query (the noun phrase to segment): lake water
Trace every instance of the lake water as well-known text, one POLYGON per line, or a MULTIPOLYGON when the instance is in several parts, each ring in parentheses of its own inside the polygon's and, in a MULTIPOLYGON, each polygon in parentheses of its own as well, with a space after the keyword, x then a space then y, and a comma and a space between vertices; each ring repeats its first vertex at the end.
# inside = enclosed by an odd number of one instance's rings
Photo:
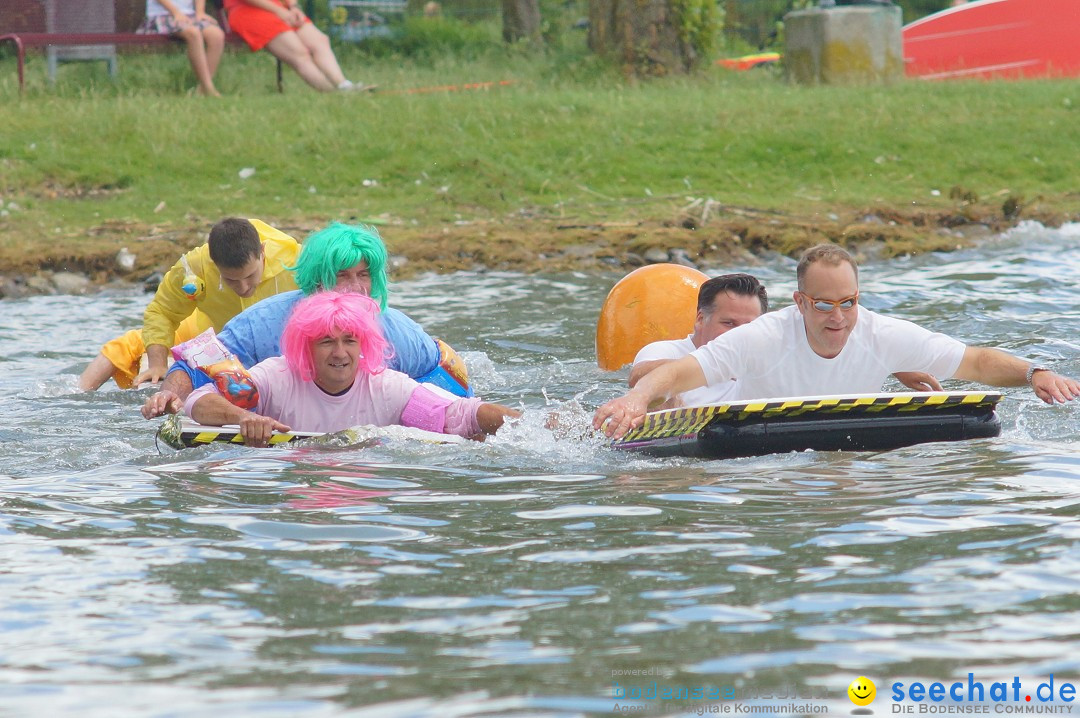
MULTIPOLYGON (((584 430, 593 407, 619 392, 627 372, 605 373, 595 367, 593 341, 597 312, 616 275, 476 273, 422 278, 394 285, 391 302, 461 350, 484 397, 525 407, 525 418, 488 443, 444 446, 399 441, 368 447, 156 449, 154 428, 136 412, 147 392, 77 393, 74 378, 104 340, 139 323, 148 296, 130 291, 87 297, 40 297, 0 302, 0 472, 0 716, 572 716, 643 707, 659 715, 702 714, 753 705, 783 714, 850 714, 847 685, 862 674, 877 682, 876 714, 889 714, 892 683, 1020 680, 1028 694, 1053 674, 1058 685, 1080 676, 1080 442, 1080 406, 1045 407, 1026 389, 1005 389, 1000 438, 961 444, 931 444, 883 453, 803 453, 724 461, 662 460, 614 453, 584 430), (686 699, 658 702, 620 699, 652 690, 685 690, 686 699), (578 429, 556 437, 543 426, 548 406, 578 429)), ((1030 224, 972 249, 864 265, 862 289, 866 306, 1080 375, 1080 224, 1053 230, 1030 224)), ((745 267, 765 280, 778 307, 790 303, 794 271, 792 260, 776 257, 745 267)))

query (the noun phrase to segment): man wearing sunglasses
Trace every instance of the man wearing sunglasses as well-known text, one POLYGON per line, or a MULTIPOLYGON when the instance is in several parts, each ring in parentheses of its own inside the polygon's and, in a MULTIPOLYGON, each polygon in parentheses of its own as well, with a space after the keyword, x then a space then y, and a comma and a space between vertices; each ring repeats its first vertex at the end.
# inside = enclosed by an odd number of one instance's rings
MULTIPOLYGON (((717 276, 702 283, 699 289, 696 315, 692 334, 684 339, 653 342, 642 348, 635 357, 628 383, 631 389, 646 375, 661 366, 684 357, 730 330, 753 321, 768 311, 768 296, 765 288, 756 277, 742 272, 717 276)), ((729 379, 687 392, 663 404, 662 408, 708 405, 737 400, 736 382, 729 379)), ((916 391, 941 390, 934 376, 919 372, 896 372, 896 378, 906 386, 916 391)))
POLYGON ((804 251, 797 268, 798 290, 793 294, 794 304, 723 334, 684 358, 661 367, 644 377, 630 392, 599 407, 594 417, 594 427, 615 438, 640 425, 649 406, 701 386, 735 379, 737 399, 868 393, 879 391, 885 378, 893 372, 925 372, 938 377, 973 381, 995 386, 1031 386, 1038 397, 1048 403, 1071 401, 1080 395, 1079 382, 992 348, 969 347, 948 336, 926 330, 910 322, 880 315, 859 306, 858 267, 849 253, 837 245, 821 244, 804 251))

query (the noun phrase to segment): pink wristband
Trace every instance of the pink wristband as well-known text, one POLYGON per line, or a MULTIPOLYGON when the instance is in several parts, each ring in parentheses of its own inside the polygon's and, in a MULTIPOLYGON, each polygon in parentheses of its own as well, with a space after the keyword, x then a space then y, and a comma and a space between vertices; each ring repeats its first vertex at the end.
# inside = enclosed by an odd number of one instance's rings
POLYGON ((452 404, 453 400, 438 395, 422 386, 418 386, 413 392, 400 417, 401 425, 439 433, 444 433, 447 406, 452 404))

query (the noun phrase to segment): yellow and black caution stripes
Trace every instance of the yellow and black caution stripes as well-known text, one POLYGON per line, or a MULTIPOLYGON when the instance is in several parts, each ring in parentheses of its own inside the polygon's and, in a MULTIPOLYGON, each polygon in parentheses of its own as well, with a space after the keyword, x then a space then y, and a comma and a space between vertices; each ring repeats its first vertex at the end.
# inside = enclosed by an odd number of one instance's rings
MULTIPOLYGON (((236 426, 220 427, 200 425, 181 415, 177 414, 168 417, 158 430, 157 437, 173 448, 179 449, 219 442, 243 444, 244 440, 236 426)), ((292 432, 290 433, 274 433, 268 443, 272 445, 287 443, 298 439, 320 436, 324 434, 305 432, 292 432)))
MULTIPOLYGON (((223 442, 243 444, 244 440, 238 429, 217 427, 202 427, 202 430, 185 430, 180 436, 185 446, 194 446, 218 442, 223 442)), ((288 433, 275 433, 269 438, 268 445, 275 445, 289 442, 302 437, 296 434, 288 433)))
POLYGON ((616 444, 665 438, 689 436, 697 433, 715 418, 728 413, 731 405, 720 405, 667 410, 648 413, 642 425, 626 434, 623 438, 615 442, 616 444))
POLYGON ((649 413, 640 427, 628 433, 614 445, 692 436, 715 420, 737 422, 779 419, 787 420, 807 414, 846 414, 872 416, 880 414, 894 415, 915 412, 932 412, 960 407, 993 409, 1003 396, 998 391, 974 392, 940 392, 893 394, 850 395, 827 397, 807 397, 733 402, 719 405, 665 410, 649 413))

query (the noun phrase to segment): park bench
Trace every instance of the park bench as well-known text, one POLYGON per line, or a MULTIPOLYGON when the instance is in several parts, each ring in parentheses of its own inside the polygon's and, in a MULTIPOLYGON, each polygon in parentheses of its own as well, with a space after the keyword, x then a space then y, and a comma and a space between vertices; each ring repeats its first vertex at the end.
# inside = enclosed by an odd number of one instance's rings
MULTIPOLYGON (((47 32, 19 32, 0 34, 0 47, 10 43, 15 49, 20 94, 25 88, 25 66, 26 50, 33 48, 46 48, 49 81, 55 81, 58 63, 63 61, 84 60, 102 60, 108 63, 110 76, 115 77, 117 73, 116 46, 168 47, 185 48, 184 43, 169 36, 128 32, 115 32, 115 23, 111 0, 81 0, 77 3, 60 0, 45 0, 47 32), (77 16, 70 10, 77 7, 77 16)), ((224 13, 219 13, 219 20, 226 33, 226 41, 230 43, 243 43, 242 38, 229 30, 224 13)), ((276 60, 276 80, 278 92, 283 92, 283 73, 281 60, 276 60)))

